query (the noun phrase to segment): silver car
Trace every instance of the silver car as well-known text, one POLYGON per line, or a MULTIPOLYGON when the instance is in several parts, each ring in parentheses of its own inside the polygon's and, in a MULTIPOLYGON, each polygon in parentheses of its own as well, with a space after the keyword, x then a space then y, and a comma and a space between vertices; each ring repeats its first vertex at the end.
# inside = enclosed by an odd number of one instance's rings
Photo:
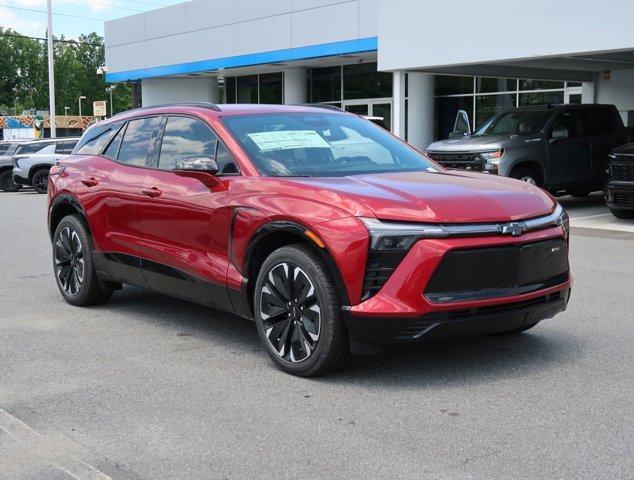
POLYGON ((58 160, 71 153, 80 138, 64 138, 40 140, 23 144, 19 146, 13 157, 13 180, 16 184, 23 185, 30 185, 39 193, 46 193, 48 185, 48 174, 51 167, 55 165, 58 160))
POLYGON ((27 140, 10 140, 8 141, 0 141, 0 189, 9 192, 14 192, 20 189, 20 185, 14 183, 12 177, 13 164, 12 160, 13 156, 20 145, 27 142, 27 140))

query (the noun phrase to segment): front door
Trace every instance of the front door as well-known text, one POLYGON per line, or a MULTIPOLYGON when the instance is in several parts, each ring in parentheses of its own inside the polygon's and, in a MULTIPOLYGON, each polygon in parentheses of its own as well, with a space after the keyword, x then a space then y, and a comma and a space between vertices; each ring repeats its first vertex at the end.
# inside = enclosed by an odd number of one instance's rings
POLYGON ((591 179, 592 171, 592 156, 590 138, 582 132, 581 121, 578 111, 573 110, 560 113, 554 121, 548 132, 548 166, 546 174, 546 184, 563 187, 586 183, 591 179))
POLYGON ((228 266, 228 236, 230 220, 230 211, 228 204, 227 182, 205 173, 189 175, 172 171, 171 167, 175 161, 188 157, 217 157, 219 148, 224 148, 210 128, 200 120, 183 116, 171 116, 166 118, 162 138, 155 152, 154 168, 148 169, 141 185, 142 197, 140 208, 142 271, 148 285, 153 290, 224 309, 231 309, 226 287, 226 277, 228 266))

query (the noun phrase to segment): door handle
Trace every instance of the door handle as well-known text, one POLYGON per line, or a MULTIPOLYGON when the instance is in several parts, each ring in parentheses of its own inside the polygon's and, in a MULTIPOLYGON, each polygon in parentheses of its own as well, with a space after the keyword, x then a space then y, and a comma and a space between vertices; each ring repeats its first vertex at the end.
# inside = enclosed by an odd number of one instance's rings
POLYGON ((152 187, 148 189, 142 189, 142 193, 147 196, 151 198, 155 198, 158 197, 162 194, 161 190, 156 187, 152 187))
POLYGON ((97 186, 99 182, 93 177, 91 177, 87 179, 82 179, 81 182, 88 187, 92 187, 97 186))

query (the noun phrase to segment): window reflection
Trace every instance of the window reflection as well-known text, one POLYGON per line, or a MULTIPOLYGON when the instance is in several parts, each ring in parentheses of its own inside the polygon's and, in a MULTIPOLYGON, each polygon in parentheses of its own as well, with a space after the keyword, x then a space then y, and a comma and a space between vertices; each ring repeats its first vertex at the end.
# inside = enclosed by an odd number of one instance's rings
POLYGON ((119 153, 118 158, 120 162, 137 166, 145 166, 150 147, 153 144, 152 139, 154 132, 160 121, 160 117, 147 118, 129 121, 119 153))
POLYGON ((173 163, 187 157, 206 156, 214 158, 215 154, 216 142, 216 137, 207 126, 200 121, 191 118, 183 117, 169 117, 164 131, 159 160, 159 168, 164 169, 170 169, 173 163))

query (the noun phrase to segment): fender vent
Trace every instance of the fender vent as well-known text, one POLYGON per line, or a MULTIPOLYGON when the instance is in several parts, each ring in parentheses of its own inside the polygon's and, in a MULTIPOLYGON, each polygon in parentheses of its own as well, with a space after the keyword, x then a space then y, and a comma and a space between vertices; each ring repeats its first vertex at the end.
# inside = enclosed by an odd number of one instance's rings
POLYGON ((380 291, 393 272, 403 259, 407 252, 384 252, 370 251, 367 259, 364 284, 361 301, 364 301, 370 298, 380 291))

